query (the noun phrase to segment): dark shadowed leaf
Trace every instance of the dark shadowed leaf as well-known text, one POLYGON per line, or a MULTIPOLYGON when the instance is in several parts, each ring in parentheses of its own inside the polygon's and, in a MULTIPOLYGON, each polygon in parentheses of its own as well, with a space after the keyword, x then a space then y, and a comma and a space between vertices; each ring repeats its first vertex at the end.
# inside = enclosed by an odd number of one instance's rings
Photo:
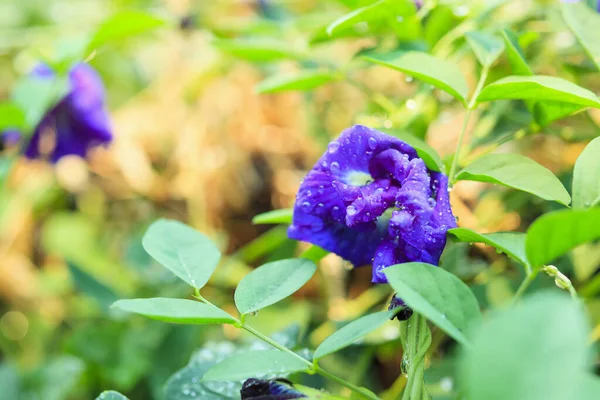
POLYGON ((362 57, 367 61, 397 70, 423 81, 443 90, 464 103, 468 92, 468 86, 466 80, 457 65, 448 61, 440 59, 426 53, 420 52, 407 52, 397 56, 391 57, 383 55, 362 57))
POLYGON ((489 67, 496 61, 504 49, 504 45, 502 41, 494 36, 483 32, 467 32, 465 36, 479 62, 484 66, 489 67))
POLYGON ((477 98, 477 102, 512 99, 529 100, 540 100, 555 101, 588 107, 600 108, 600 102, 594 93, 567 80, 561 78, 550 76, 537 75, 533 76, 511 76, 501 79, 490 84, 484 88, 477 98))
POLYGON ((310 90, 328 83, 339 79, 341 76, 335 72, 319 71, 307 71, 299 73, 289 74, 270 77, 259 83, 256 87, 256 91, 259 93, 273 93, 285 91, 302 90, 310 90))
POLYGON ((240 313, 245 314, 256 311, 273 304, 291 295, 299 289, 313 276, 316 271, 316 266, 312 261, 305 259, 299 258, 276 261, 266 264, 256 269, 242 279, 236 289, 235 294, 235 303, 240 313))
POLYGON ((145 250, 157 261, 191 286, 198 289, 202 288, 208 281, 220 260, 221 254, 211 240, 201 233, 182 223, 172 220, 161 219, 151 225, 144 236, 142 243, 145 250))
POLYGON ((278 209, 280 210, 275 210, 264 213, 257 215, 252 219, 252 223, 256 225, 261 224, 291 224, 292 221, 293 211, 292 209, 278 209))
POLYGON ((587 332, 585 317, 579 304, 566 296, 555 291, 539 294, 526 299, 514 308, 498 312, 485 322, 473 340, 473 346, 465 351, 461 369, 463 389, 466 398, 473 399, 500 400, 550 400, 581 399, 577 395, 583 382, 588 355, 587 332), (559 375, 562 379, 545 379, 559 375))
POLYGON ((162 298, 148 298, 146 299, 136 299, 120 300, 114 303, 111 307, 127 312, 139 314, 157 320, 174 323, 189 324, 232 324, 236 322, 234 318, 221 309, 197 301, 180 299, 162 298))
POLYGON ((447 232, 457 237, 461 242, 474 243, 484 243, 493 247, 505 253, 522 265, 528 265, 528 264, 525 252, 525 242, 526 234, 517 232, 502 232, 482 234, 466 228, 455 228, 450 230, 447 232))
POLYGON ((261 350, 257 351, 251 351, 235 354, 212 367, 205 373, 202 379, 204 381, 237 381, 266 374, 283 375, 308 370, 307 364, 290 354, 279 350, 261 350))
POLYGON ((536 220, 528 229, 526 241, 526 251, 527 257, 533 267, 538 268, 550 262, 581 244, 600 239, 600 208, 586 210, 562 210, 545 214, 536 220))
POLYGON ((321 358, 351 345, 369 333, 378 329, 386 323, 394 313, 394 310, 379 312, 367 315, 349 323, 325 339, 318 347, 315 351, 313 357, 316 361, 321 358))
POLYGON ((456 276, 438 267, 423 263, 409 263, 391 266, 383 270, 390 284, 408 306, 424 316, 460 343, 467 346, 469 342, 465 333, 470 326, 480 324, 481 316, 477 301, 470 289, 456 276))
POLYGON ((574 167, 572 192, 573 198, 573 208, 578 209, 591 207, 597 204, 600 200, 600 138, 596 138, 590 142, 579 156, 574 167))
POLYGON ((504 153, 500 154, 489 154, 481 157, 467 166, 457 174, 457 180, 468 180, 498 184, 533 194, 547 200, 553 200, 565 205, 570 203, 570 196, 560 181, 551 171, 525 156, 514 154, 504 153))

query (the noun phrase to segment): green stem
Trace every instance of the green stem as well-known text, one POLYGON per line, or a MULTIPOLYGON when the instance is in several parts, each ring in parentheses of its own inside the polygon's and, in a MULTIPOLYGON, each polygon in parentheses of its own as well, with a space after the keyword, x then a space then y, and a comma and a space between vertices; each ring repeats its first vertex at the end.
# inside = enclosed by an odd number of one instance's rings
POLYGON ((406 325, 401 328, 401 333, 404 337, 403 343, 404 347, 404 353, 403 358, 407 358, 409 365, 407 383, 401 400, 425 400, 429 398, 424 387, 424 383, 425 355, 431 343, 431 335, 428 329, 426 320, 421 314, 414 314, 408 321, 401 323, 406 325))
POLYGON ((522 282, 517 290, 517 291, 512 299, 512 304, 515 304, 520 298, 535 279, 536 278, 539 271, 539 269, 538 269, 533 272, 529 273, 526 277, 522 282))
POLYGON ((377 396, 367 391, 362 388, 345 381, 339 377, 329 372, 324 370, 321 367, 317 366, 315 368, 315 372, 349 389, 354 392, 359 394, 365 398, 371 400, 381 400, 377 396))
POLYGON ((460 151, 462 147, 463 140, 467 129, 468 123, 471 113, 476 107, 476 100, 484 86, 485 82, 486 82, 489 70, 489 67, 483 66, 481 74, 475 90, 468 104, 461 131, 453 159, 449 175, 449 181, 454 184, 455 178, 456 170, 458 166, 458 162, 460 151))

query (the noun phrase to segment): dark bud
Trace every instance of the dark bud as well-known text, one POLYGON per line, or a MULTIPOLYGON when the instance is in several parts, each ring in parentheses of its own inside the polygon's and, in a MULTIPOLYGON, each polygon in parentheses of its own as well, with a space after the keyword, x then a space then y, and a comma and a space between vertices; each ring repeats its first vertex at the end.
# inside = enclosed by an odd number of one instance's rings
POLYGON ((293 388, 293 384, 286 379, 279 378, 272 380, 264 380, 253 378, 251 378, 245 381, 240 392, 241 396, 241 400, 285 400, 303 398, 307 397, 307 396, 293 388))
POLYGON ((182 17, 179 21, 179 26, 180 30, 185 31, 190 31, 196 28, 197 26, 197 16, 195 15, 190 15, 192 14, 182 17))
POLYGON ((404 321, 409 319, 413 315, 413 310, 406 305, 403 300, 396 296, 398 294, 394 294, 391 300, 389 305, 388 310, 394 310, 392 309, 403 308, 390 319, 396 318, 400 321, 404 321))

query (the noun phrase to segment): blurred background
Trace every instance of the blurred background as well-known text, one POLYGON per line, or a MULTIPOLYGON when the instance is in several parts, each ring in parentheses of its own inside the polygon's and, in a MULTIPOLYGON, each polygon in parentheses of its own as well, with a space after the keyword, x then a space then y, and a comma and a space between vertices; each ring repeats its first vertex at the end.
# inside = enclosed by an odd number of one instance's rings
MULTIPOLYGON (((362 62, 358 56, 379 49, 425 49, 459 64, 473 90, 480 68, 461 35, 472 29, 494 32, 507 27, 518 33, 526 58, 536 73, 563 77, 599 93, 600 77, 561 21, 554 1, 434 1, 416 14, 414 8, 393 24, 360 26, 329 36, 323 27, 371 0, 1 0, 0 11, 0 99, 9 99, 13 88, 40 60, 65 56, 106 22, 124 13, 145 13, 163 22, 150 29, 133 30, 83 56, 104 79, 115 139, 109 147, 94 149, 87 160, 66 156, 55 165, 3 155, 0 171, 0 399, 92 399, 105 388, 119 390, 133 399, 191 399, 177 373, 205 359, 213 360, 240 347, 257 345, 232 327, 194 327, 169 325, 114 313, 108 306, 120 297, 189 296, 188 288, 150 259, 140 244, 146 227, 160 216, 183 221, 213 238, 225 256, 203 295, 233 313, 233 288, 250 269, 270 260, 295 256, 308 247, 287 239, 285 226, 252 225, 252 217, 269 210, 291 207, 300 181, 332 139, 352 124, 359 123, 424 140, 450 165, 465 111, 450 97, 399 73, 362 62), (267 77, 304 71, 327 71, 330 79, 312 90, 258 93, 256 86, 267 77)), ((319 273, 294 298, 260 312, 251 322, 264 333, 276 334, 297 348, 314 348, 342 322, 386 306, 392 292, 386 285, 372 286, 370 268, 355 269, 331 254, 320 262, 319 273)), ((499 102, 479 109, 469 128, 463 164, 484 151, 512 151, 527 155, 556 173, 569 189, 572 166, 587 142, 600 133, 598 111, 587 111, 543 127, 535 121, 521 102, 499 102)), ((528 194, 462 181, 452 190, 452 203, 460 225, 483 232, 524 230, 536 217, 556 206, 528 194)), ((366 342, 323 360, 326 367, 356 383, 387 392, 391 400, 402 387, 400 342, 396 325, 391 323, 368 337, 366 342)), ((449 243, 442 264, 469 283, 485 307, 506 305, 522 276, 513 262, 489 248, 449 243)), ((556 264, 574 280, 596 324, 600 321, 599 246, 590 243, 556 264)), ((432 360, 427 373, 430 392, 439 399, 454 398, 451 340, 435 330, 432 360)), ((505 55, 492 70, 490 81, 511 73, 505 55)), ((303 377, 303 384, 339 390, 317 376, 303 377)), ((553 285, 551 279, 537 279, 537 287, 553 285)), ((236 398, 229 391, 214 398, 236 398)))

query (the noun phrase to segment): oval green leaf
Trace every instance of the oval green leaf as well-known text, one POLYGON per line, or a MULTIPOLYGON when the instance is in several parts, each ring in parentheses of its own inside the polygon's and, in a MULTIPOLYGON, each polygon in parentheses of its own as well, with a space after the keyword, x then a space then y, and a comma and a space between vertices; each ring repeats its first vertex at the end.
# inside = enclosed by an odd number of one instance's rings
POLYGON ((276 377, 296 372, 307 371, 308 368, 306 363, 294 356, 285 352, 278 350, 261 350, 259 351, 251 351, 235 354, 219 363, 214 366, 206 372, 202 378, 203 381, 238 381, 262 375, 267 375, 276 377))
POLYGON ((498 58, 504 50, 504 46, 503 42, 492 35, 482 32, 467 32, 465 36, 476 57, 481 64, 486 67, 490 67, 498 58))
POLYGON ((483 243, 491 246, 505 253, 523 266, 527 266, 528 263, 525 252, 525 244, 526 234, 518 232, 502 232, 482 234, 466 228, 455 228, 450 230, 447 232, 458 238, 460 242, 473 243, 483 243))
POLYGON ((526 240, 526 252, 528 260, 535 269, 545 265, 576 247, 580 245, 600 238, 600 209, 594 208, 587 210, 573 210, 569 209, 548 213, 535 220, 528 230, 526 240))
POLYGON ((252 219, 252 223, 256 225, 263 224, 291 224, 293 215, 293 209, 278 209, 280 210, 275 210, 264 213, 257 215, 252 219))
POLYGON ((566 23, 595 65, 600 71, 600 41, 598 41, 598 28, 600 25, 600 15, 589 7, 583 2, 574 4, 566 2, 562 4, 562 15, 566 23))
POLYGON ((525 156, 514 154, 489 154, 479 158, 458 173, 456 180, 468 180, 498 184, 533 194, 544 199, 558 202, 565 205, 569 204, 571 199, 569 194, 560 181, 551 171, 525 156))
POLYGON ((298 53, 287 43, 266 38, 264 39, 241 39, 219 40, 213 44, 222 51, 230 54, 236 57, 255 62, 265 62, 286 59, 294 59, 299 58, 298 53))
POLYGON ((508 30, 503 30, 502 33, 504 41, 506 51, 509 62, 513 72, 517 75, 523 75, 530 76, 534 74, 524 57, 522 50, 514 33, 508 30))
POLYGON ((394 310, 379 312, 367 315, 349 323, 325 339, 317 348, 313 356, 314 360, 318 360, 323 357, 347 347, 351 345, 359 339, 376 330, 385 324, 394 314, 394 310))
POLYGON ((407 305, 431 321, 453 338, 463 345, 470 345, 465 333, 470 326, 479 324, 481 319, 480 310, 476 299, 470 289, 456 276, 438 267, 423 263, 408 263, 391 266, 383 270, 390 284, 407 305))
POLYGON ((112 391, 105 391, 100 394, 96 399, 97 400, 128 400, 128 398, 120 393, 115 391, 110 390, 112 391))
POLYGON ((332 72, 322 71, 305 71, 305 72, 275 76, 266 79, 258 84, 255 89, 257 93, 273 93, 285 91, 302 90, 310 90, 339 79, 340 75, 332 72))
POLYGON ((88 45, 88 50, 92 50, 108 42, 115 41, 119 41, 137 35, 151 31, 166 25, 166 21, 154 15, 141 11, 127 10, 129 11, 123 11, 113 15, 102 23, 93 35, 88 45))
POLYGON ((572 208, 579 209, 592 207, 600 201, 600 138, 595 138, 585 148, 578 158, 574 167, 572 192, 573 196, 572 208))
POLYGON ((242 315, 257 311, 275 303, 289 296, 298 290, 313 276, 316 271, 316 265, 311 261, 306 259, 298 258, 277 261, 265 264, 251 272, 242 279, 236 289, 234 297, 236 306, 242 315))
POLYGON ((421 80, 445 91, 465 104, 468 91, 468 86, 463 74, 455 64, 422 52, 407 52, 397 56, 392 57, 383 55, 373 56, 363 56, 364 60, 397 70, 421 80))
POLYGON ((389 13, 388 9, 389 7, 387 0, 380 0, 369 5, 358 8, 355 10, 338 18, 327 26, 326 32, 329 36, 333 36, 338 32, 348 29, 359 23, 379 19, 389 13))
POLYGON ((137 299, 119 300, 112 305, 112 308, 120 309, 127 312, 139 314, 150 318, 166 322, 185 324, 232 324, 237 321, 230 315, 224 311, 216 307, 195 301, 182 299, 160 298, 148 298, 146 299, 137 299))
POLYGON ((573 104, 588 107, 600 108, 600 102, 594 93, 571 82, 561 78, 550 76, 536 75, 534 76, 511 76, 501 79, 490 84, 483 89, 477 98, 477 102, 514 99, 525 100, 543 100, 554 101, 573 104))
POLYGON ((142 240, 142 244, 147 253, 151 255, 155 260, 170 270, 177 276, 194 288, 200 289, 206 284, 214 271, 220 259, 221 255, 219 251, 209 238, 189 226, 174 220, 161 219, 153 223, 148 229, 142 240))
POLYGON ((466 398, 492 400, 550 400, 581 399, 577 395, 583 382, 588 355, 587 344, 587 328, 585 318, 578 304, 564 295, 554 292, 547 292, 529 297, 513 308, 496 313, 484 324, 473 340, 473 346, 466 351, 461 367, 463 385, 462 390, 466 398), (545 379, 548 377, 560 377, 560 379, 545 379))

